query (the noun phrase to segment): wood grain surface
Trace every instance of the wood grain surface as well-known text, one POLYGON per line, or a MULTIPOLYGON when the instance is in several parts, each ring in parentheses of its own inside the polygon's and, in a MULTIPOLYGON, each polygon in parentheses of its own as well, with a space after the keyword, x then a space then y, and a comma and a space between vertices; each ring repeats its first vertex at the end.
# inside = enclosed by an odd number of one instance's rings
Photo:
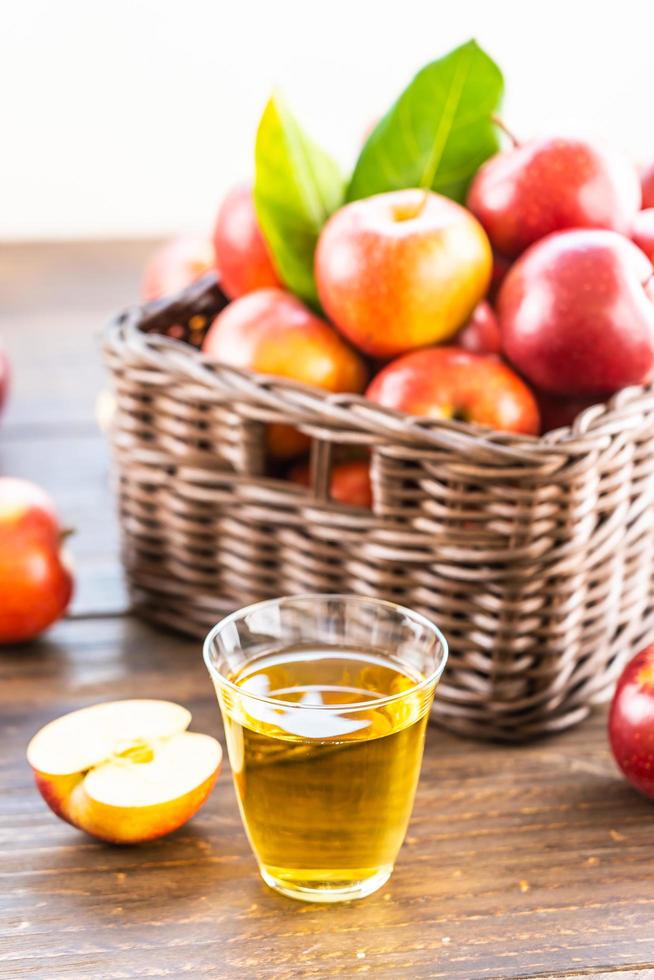
POLYGON ((305 905, 282 898, 261 884, 242 830, 228 771, 198 817, 171 837, 137 848, 103 846, 56 819, 40 800, 23 756, 28 739, 42 724, 63 712, 104 699, 138 696, 171 698, 191 707, 194 729, 222 735, 217 708, 197 644, 153 629, 130 617, 121 580, 107 454, 95 421, 95 398, 103 382, 96 338, 107 314, 136 295, 139 266, 150 244, 110 244, 0 247, 0 335, 15 365, 12 405, 0 432, 0 472, 36 479, 54 494, 65 521, 77 528, 72 545, 79 587, 71 616, 33 645, 0 653, 0 977, 89 978, 173 977, 260 978, 343 977, 552 978, 654 978, 654 808, 620 780, 607 749, 603 711, 566 735, 516 748, 464 741, 436 728, 429 729, 423 774, 410 831, 389 885, 363 902, 334 907, 305 905))

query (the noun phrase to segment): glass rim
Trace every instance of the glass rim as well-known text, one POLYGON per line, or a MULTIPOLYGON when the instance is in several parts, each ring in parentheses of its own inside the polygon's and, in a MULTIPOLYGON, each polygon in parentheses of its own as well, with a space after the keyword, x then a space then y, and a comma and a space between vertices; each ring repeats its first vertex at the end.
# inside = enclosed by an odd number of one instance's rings
POLYGON ((276 707, 292 708, 297 710, 326 711, 342 710, 353 711, 389 704, 419 692, 440 679, 449 657, 448 643, 440 629, 426 616, 401 604, 372 596, 352 595, 341 593, 299 593, 261 600, 235 610, 220 620, 210 629, 203 642, 203 659, 211 677, 216 679, 220 686, 251 700, 276 707), (298 703, 251 693, 240 687, 220 672, 212 661, 212 650, 215 639, 225 627, 252 612, 267 606, 278 605, 286 600, 314 601, 321 600, 338 600, 359 603, 373 603, 402 615, 426 628, 435 638, 440 647, 441 654, 437 668, 406 690, 365 701, 342 704, 319 705, 298 703))

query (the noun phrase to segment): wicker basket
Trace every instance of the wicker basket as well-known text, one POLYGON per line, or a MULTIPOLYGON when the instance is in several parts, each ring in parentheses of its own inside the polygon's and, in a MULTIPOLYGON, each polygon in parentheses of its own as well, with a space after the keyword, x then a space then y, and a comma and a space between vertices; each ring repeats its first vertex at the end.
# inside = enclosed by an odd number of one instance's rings
POLYGON ((105 348, 118 399, 112 441, 118 470, 124 558, 135 607, 151 619, 199 637, 226 611, 263 597, 309 591, 348 592, 392 598, 432 616, 450 640, 451 658, 435 705, 435 716, 463 734, 517 740, 573 725, 606 696, 625 657, 654 637, 654 391, 632 388, 580 414, 573 427, 536 439, 492 433, 463 423, 419 420, 378 407, 355 395, 330 395, 293 383, 212 364, 190 345, 162 335, 166 332, 195 342, 225 301, 211 276, 173 300, 125 312, 108 329, 105 348), (312 490, 265 474, 264 424, 281 420, 295 424, 312 438, 312 490), (370 448, 374 503, 370 512, 329 501, 327 491, 333 454, 347 445, 370 448))

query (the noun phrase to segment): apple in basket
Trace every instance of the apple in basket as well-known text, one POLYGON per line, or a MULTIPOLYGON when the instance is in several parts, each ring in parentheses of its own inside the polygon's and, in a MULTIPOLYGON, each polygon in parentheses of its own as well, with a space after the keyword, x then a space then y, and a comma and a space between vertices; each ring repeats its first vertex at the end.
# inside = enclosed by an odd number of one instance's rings
POLYGON ((62 533, 52 501, 42 489, 28 481, 7 477, 0 477, 0 644, 10 644, 26 641, 40 633, 63 615, 70 601, 73 590, 73 579, 62 554, 62 533))
POLYGON ((507 366, 494 357, 475 354, 455 347, 437 347, 408 353, 387 365, 372 381, 366 392, 368 398, 385 407, 432 419, 456 419, 488 426, 497 430, 534 435, 539 432, 539 413, 535 398, 525 383, 507 366))
POLYGON ((211 736, 186 731, 191 719, 190 712, 177 704, 158 700, 126 700, 97 704, 65 715, 46 725, 31 739, 27 753, 37 786, 45 801, 57 816, 103 841, 120 844, 148 841, 174 831, 192 817, 207 799, 219 774, 222 758, 221 745, 211 736))
POLYGON ((626 386, 646 384, 654 374, 654 270, 650 261, 631 241, 609 230, 571 230, 549 236, 531 247, 511 269, 501 288, 497 304, 504 352, 515 367, 535 386, 556 395, 581 396, 612 393, 626 386))
MULTIPOLYGON (((312 312, 295 296, 280 289, 257 290, 232 302, 216 317, 206 335, 202 349, 207 356, 225 365, 294 380, 333 392, 362 392, 367 379, 367 371, 363 360, 327 322, 312 312)), ((288 459, 301 453, 307 447, 308 439, 290 426, 275 424, 268 429, 268 447, 272 456, 278 459, 288 459)))
POLYGON ((453 337, 487 292, 491 276, 492 254, 486 235, 477 220, 462 206, 437 194, 416 189, 409 189, 372 196, 346 205, 331 215, 319 237, 315 257, 315 274, 319 297, 327 316, 349 340, 368 355, 384 358, 453 337))
POLYGON ((214 255, 211 241, 205 238, 196 236, 179 236, 161 246, 151 257, 147 263, 143 275, 141 289, 142 297, 146 302, 174 294, 182 290, 214 268, 214 255))
POLYGON ((654 208, 654 160, 642 169, 640 176, 642 197, 642 209, 654 208))
POLYGON ((625 776, 634 787, 647 796, 654 799, 654 644, 642 650, 626 665, 616 687, 609 715, 608 727, 609 739, 614 757, 625 776))
POLYGON ((654 207, 643 210, 638 213, 635 218, 632 226, 631 237, 634 242, 645 254, 652 263, 654 263, 654 207))
POLYGON ((8 356, 5 350, 0 345, 0 415, 1 415, 7 400, 9 392, 10 380, 10 365, 8 356))
POLYGON ((482 354, 500 354, 502 350, 500 329, 496 315, 489 302, 484 300, 476 307, 468 321, 453 339, 452 343, 470 352, 482 354))
MULTIPOLYGON (((336 464, 332 467, 330 478, 329 497, 334 501, 358 507, 370 509, 372 505, 372 491, 369 462, 365 460, 353 460, 336 464)), ((302 463, 294 466, 289 474, 291 480, 306 487, 310 486, 310 468, 308 464, 302 463)))
POLYGON ((281 283, 273 265, 271 255, 260 229, 255 210, 251 183, 241 183, 230 190, 223 201, 217 215, 213 236, 216 265, 221 285, 226 295, 233 299, 259 289, 270 287, 280 287, 281 283))

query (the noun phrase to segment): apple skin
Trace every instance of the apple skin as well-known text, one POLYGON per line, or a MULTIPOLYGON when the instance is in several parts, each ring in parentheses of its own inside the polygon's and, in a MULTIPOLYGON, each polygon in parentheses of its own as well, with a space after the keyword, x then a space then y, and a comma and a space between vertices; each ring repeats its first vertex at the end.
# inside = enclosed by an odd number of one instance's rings
POLYGON ((556 231, 573 228, 602 228, 628 235, 636 213, 641 205, 641 192, 637 171, 626 157, 614 150, 585 140, 562 137, 551 137, 526 142, 492 157, 479 170, 470 187, 467 205, 484 226, 494 248, 508 257, 516 257, 533 243, 556 231))
POLYGON ((500 329, 495 313, 487 301, 482 301, 475 309, 468 322, 454 338, 453 343, 470 352, 481 354, 491 354, 500 355, 502 348, 500 329))
POLYGON ((607 395, 629 385, 646 384, 654 375, 654 289, 652 264, 632 242, 614 232, 595 230, 573 230, 552 235, 531 247, 512 268, 501 289, 497 306, 504 352, 520 373, 538 388, 550 393, 567 396, 607 395))
POLYGON ((640 174, 642 198, 642 209, 654 208, 654 161, 642 169, 640 174))
POLYGON ((486 235, 474 217, 457 203, 434 193, 411 189, 381 194, 347 204, 330 218, 319 236, 315 258, 315 272, 319 298, 328 317, 354 345, 371 356, 385 358, 452 337, 486 293, 491 278, 492 254, 486 235))
POLYGON ((214 258, 211 240, 196 236, 180 236, 170 240, 153 253, 144 270, 141 287, 142 299, 147 302, 178 293, 205 274, 214 269, 214 258))
POLYGON ((72 597, 73 579, 61 557, 61 533, 52 502, 45 492, 30 482, 7 477, 0 477, 0 596, 0 645, 23 642, 39 634, 63 615, 72 597))
POLYGON ((542 391, 534 391, 539 408, 541 420, 541 434, 561 428, 571 426, 579 414, 587 408, 598 403, 602 399, 595 396, 583 398, 558 397, 542 391))
POLYGON ((366 397, 383 406, 417 416, 431 418, 455 418, 488 426, 496 430, 533 435, 539 432, 540 420, 535 398, 525 383, 507 366, 494 357, 479 355, 453 347, 438 347, 408 353, 387 365, 372 381, 366 392, 366 397))
POLYGON ((196 788, 176 799, 146 807, 124 807, 112 806, 93 799, 86 793, 83 783, 84 774, 62 775, 52 775, 33 770, 36 785, 44 800, 55 814, 72 825, 107 843, 118 844, 134 844, 146 842, 173 832, 188 821, 201 807, 212 791, 220 772, 220 764, 215 772, 196 788))
MULTIPOLYGON (((260 373, 286 378, 334 392, 362 392, 367 379, 367 370, 361 358, 328 323, 313 313, 296 297, 280 289, 264 289, 249 294, 229 304, 214 320, 205 337, 202 349, 207 356, 223 364, 260 373)), ((303 451, 308 444, 308 438, 291 427, 276 423, 269 428, 268 447, 272 456, 278 459, 289 459, 303 451)))
POLYGON ((10 384, 10 365, 8 355, 4 349, 0 346, 0 415, 1 415, 8 397, 10 384))
POLYGON ((635 244, 643 251, 650 261, 654 264, 654 207, 640 211, 636 216, 632 228, 631 237, 635 244))
POLYGON ((217 214, 213 236, 216 266, 223 290, 232 300, 255 290, 282 286, 274 267, 268 247, 263 237, 256 215, 251 183, 242 183, 231 189, 225 197, 217 214))
POLYGON ((489 300, 494 303, 500 288, 505 277, 511 267, 513 260, 503 255, 495 250, 493 250, 493 262, 491 280, 488 293, 489 300))
MULTIPOLYGON (((357 507, 369 509, 372 507, 372 492, 369 463, 364 460, 355 460, 336 464, 332 467, 330 482, 330 498, 337 502, 357 507)), ((310 466, 304 462, 293 467, 289 475, 292 481, 307 487, 310 485, 310 466)))
POLYGON ((639 791, 654 800, 654 645, 650 645, 639 652, 626 666, 617 684, 610 710, 608 722, 609 740, 615 760, 629 782, 639 791))

